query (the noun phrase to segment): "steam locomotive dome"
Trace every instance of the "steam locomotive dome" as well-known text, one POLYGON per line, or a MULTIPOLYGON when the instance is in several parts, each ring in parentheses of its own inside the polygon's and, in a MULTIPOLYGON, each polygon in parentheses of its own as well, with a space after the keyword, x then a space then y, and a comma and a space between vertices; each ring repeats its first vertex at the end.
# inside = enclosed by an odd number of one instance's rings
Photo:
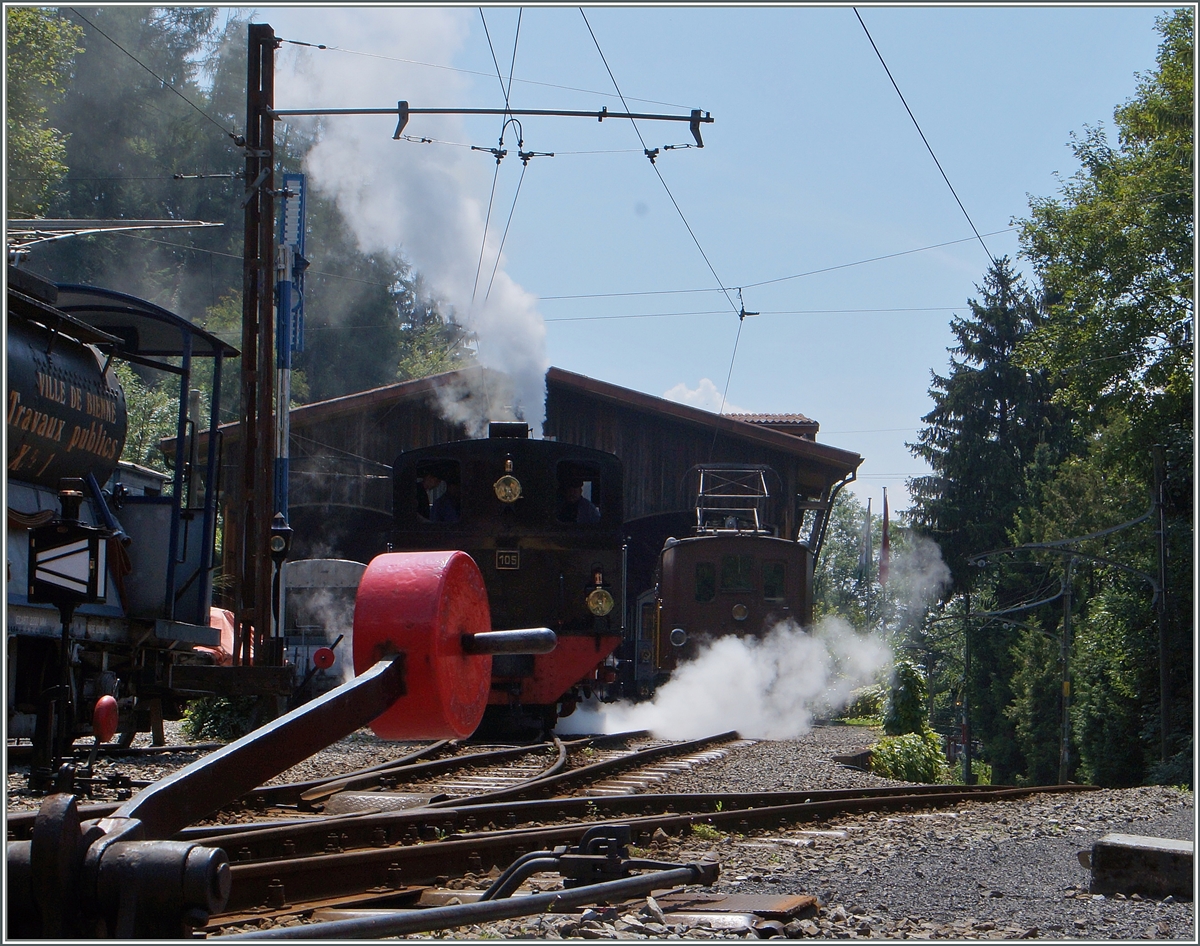
POLYGON ((113 370, 103 371, 103 356, 94 349, 35 322, 9 320, 7 342, 7 467, 10 478, 55 488, 62 477, 82 477, 92 472, 102 484, 115 470, 125 442, 127 430, 127 408, 122 388, 113 370))

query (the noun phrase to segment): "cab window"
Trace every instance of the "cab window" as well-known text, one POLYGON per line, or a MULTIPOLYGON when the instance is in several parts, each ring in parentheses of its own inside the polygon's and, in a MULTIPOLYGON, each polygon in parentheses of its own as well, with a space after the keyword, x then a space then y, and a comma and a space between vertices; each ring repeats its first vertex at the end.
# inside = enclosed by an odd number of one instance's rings
POLYGON ((785 599, 785 561, 765 561, 762 566, 763 576, 763 599, 770 601, 779 601, 785 599))
POLYGON ((459 522, 462 512, 461 477, 460 464, 456 461, 426 461, 416 465, 413 487, 418 517, 423 521, 447 524, 459 522))
POLYGON ((753 557, 749 555, 731 555, 721 556, 719 591, 724 592, 744 592, 753 590, 753 557))
POLYGON ((714 600, 716 593, 716 576, 714 564, 710 562, 698 562, 695 566, 695 601, 703 603, 714 600))
POLYGON ((558 494, 557 521, 595 525, 601 521, 601 510, 599 506, 600 490, 600 471, 590 464, 568 461, 558 463, 556 478, 558 494))

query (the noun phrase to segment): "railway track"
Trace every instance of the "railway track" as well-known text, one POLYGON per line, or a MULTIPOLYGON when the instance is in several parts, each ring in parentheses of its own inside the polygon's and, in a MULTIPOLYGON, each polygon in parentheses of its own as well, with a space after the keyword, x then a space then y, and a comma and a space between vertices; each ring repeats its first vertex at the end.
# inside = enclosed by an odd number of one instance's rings
MULTIPOLYGON (((628 831, 632 845, 646 845, 656 832, 687 837, 700 825, 726 833, 742 833, 852 813, 912 811, 1027 796, 1036 789, 947 786, 908 787, 891 789, 736 794, 591 796, 474 804, 321 818, 305 824, 238 826, 230 832, 215 827, 182 832, 179 838, 223 848, 230 858, 233 884, 227 912, 211 918, 205 931, 212 933, 253 921, 274 923, 335 908, 411 909, 441 902, 429 892, 461 877, 469 887, 488 884, 486 878, 535 851, 549 851, 577 844, 587 833, 602 828, 628 831)), ((469 903, 481 889, 455 891, 458 900, 469 903)))
MULTIPOLYGON (((596 831, 627 840, 625 857, 640 855, 657 832, 686 839, 700 827, 734 835, 853 813, 911 811, 1025 796, 1035 790, 976 786, 907 786, 888 789, 686 795, 642 793, 643 788, 685 767, 710 761, 745 743, 732 732, 686 743, 665 743, 636 734, 514 747, 430 745, 384 764, 318 781, 264 787, 244 797, 265 819, 248 823, 199 825, 180 830, 172 840, 221 849, 230 861, 230 894, 224 909, 196 930, 196 935, 219 936, 251 926, 298 930, 329 916, 378 917, 419 911, 433 927, 409 917, 403 929, 432 929, 447 921, 446 900, 451 896, 466 906, 481 899, 489 882, 508 866, 541 851, 548 864, 596 831)), ((20 838, 32 831, 34 819, 17 814, 9 819, 9 837, 20 838)), ((80 809, 80 818, 104 817, 111 805, 80 809)), ((343 935, 363 935, 361 924, 343 935)), ((530 899, 510 909, 533 908, 530 899)))
POLYGON ((9 817, 8 871, 9 935, 55 937, 100 926, 116 938, 241 935, 249 923, 254 938, 394 935, 475 922, 475 916, 514 916, 716 882, 720 866, 706 857, 711 838, 856 812, 915 810, 1067 789, 932 786, 743 794, 657 794, 643 790, 681 768, 709 762, 746 743, 731 731, 694 741, 666 743, 639 732, 513 748, 433 742, 382 763, 305 782, 264 785, 391 706, 403 684, 403 660, 399 657, 378 664, 343 687, 160 780, 121 805, 79 807, 73 794, 51 795, 36 814, 9 817), (700 844, 680 847, 688 863, 660 862, 647 856, 658 837, 696 835, 700 844), (86 885, 92 899, 82 903, 72 892, 86 885))

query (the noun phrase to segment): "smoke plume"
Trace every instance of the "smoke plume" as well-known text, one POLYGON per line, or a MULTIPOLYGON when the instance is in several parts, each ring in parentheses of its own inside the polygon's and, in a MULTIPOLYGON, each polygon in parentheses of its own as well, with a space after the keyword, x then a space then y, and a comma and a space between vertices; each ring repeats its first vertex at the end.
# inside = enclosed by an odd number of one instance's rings
POLYGON ((831 714, 849 703, 853 689, 872 682, 891 661, 890 649, 876 637, 857 633, 841 619, 825 620, 810 632, 789 621, 776 625, 762 638, 718 637, 692 661, 680 666, 649 702, 584 706, 558 724, 557 732, 615 732, 646 729, 663 738, 695 738, 734 729, 747 738, 793 739, 810 730, 814 717, 831 714))
MULTIPOLYGON (((429 144, 393 139, 396 117, 386 116, 324 118, 318 142, 304 162, 312 186, 334 200, 353 227, 359 245, 367 252, 401 251, 462 325, 476 336, 478 362, 511 377, 511 390, 501 397, 491 390, 470 391, 471 397, 446 398, 449 420, 463 422, 476 433, 487 419, 525 419, 539 435, 544 414, 546 356, 545 327, 534 297, 504 271, 495 214, 479 261, 494 163, 488 156, 440 142, 464 143, 462 120, 453 116, 414 115, 404 133, 436 140, 429 144)), ((286 45, 277 66, 277 105, 281 108, 387 108, 404 98, 415 108, 480 104, 467 98, 467 79, 456 73, 397 60, 450 65, 468 37, 469 10, 404 8, 327 8, 289 12, 289 26, 307 30, 307 36, 332 48, 317 52, 286 45)), ((496 193, 502 204, 507 172, 518 173, 520 168, 503 166, 496 193)))

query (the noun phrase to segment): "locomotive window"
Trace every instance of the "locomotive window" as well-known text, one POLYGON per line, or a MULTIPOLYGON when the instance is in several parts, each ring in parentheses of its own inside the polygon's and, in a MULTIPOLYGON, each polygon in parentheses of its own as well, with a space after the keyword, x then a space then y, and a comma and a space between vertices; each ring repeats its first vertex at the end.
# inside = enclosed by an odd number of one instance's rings
POLYGON ((462 510, 461 481, 460 464, 456 461, 427 461, 417 465, 413 487, 418 515, 423 521, 446 523, 459 522, 462 510))
POLYGON ((697 562, 695 566, 695 601, 700 602, 709 602, 714 600, 716 592, 716 577, 714 564, 710 562, 697 562))
POLYGON ((785 596, 785 561, 765 561, 763 565, 763 598, 767 600, 783 600, 785 596))
POLYGON ((721 560, 720 577, 720 591, 725 592, 753 591, 753 557, 748 555, 724 555, 721 560))
POLYGON ((584 524, 599 524, 601 517, 601 512, 597 504, 600 494, 600 475, 598 470, 589 464, 566 461, 558 463, 556 479, 558 491, 557 519, 561 522, 574 522, 584 524))

